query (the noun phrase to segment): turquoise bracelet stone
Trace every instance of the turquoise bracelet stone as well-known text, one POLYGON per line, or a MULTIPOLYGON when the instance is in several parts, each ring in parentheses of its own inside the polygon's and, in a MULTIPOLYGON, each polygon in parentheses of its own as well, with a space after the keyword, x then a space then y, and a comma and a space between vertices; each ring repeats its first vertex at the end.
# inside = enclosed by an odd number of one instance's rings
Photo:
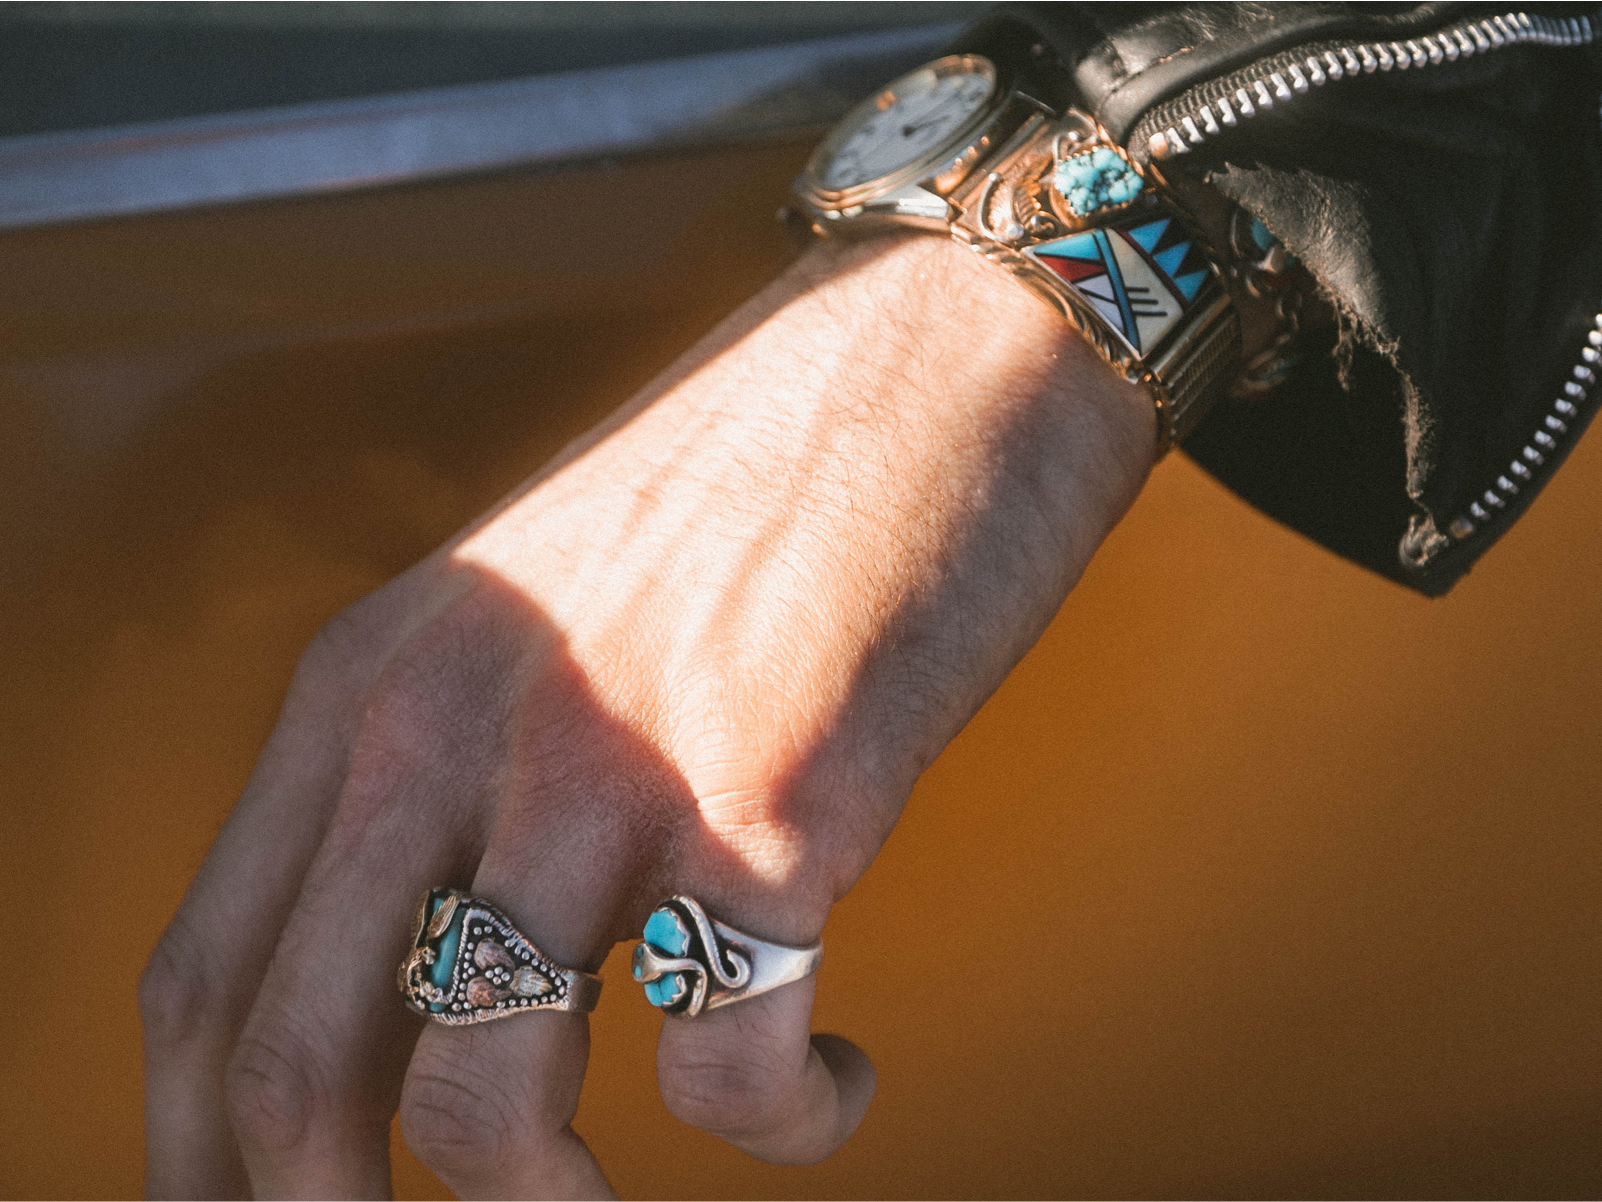
POLYGON ((1144 183, 1139 173, 1116 151, 1104 145, 1067 158, 1059 164, 1054 175, 1053 184, 1075 216, 1084 218, 1106 209, 1121 206, 1134 200, 1143 189, 1144 183))

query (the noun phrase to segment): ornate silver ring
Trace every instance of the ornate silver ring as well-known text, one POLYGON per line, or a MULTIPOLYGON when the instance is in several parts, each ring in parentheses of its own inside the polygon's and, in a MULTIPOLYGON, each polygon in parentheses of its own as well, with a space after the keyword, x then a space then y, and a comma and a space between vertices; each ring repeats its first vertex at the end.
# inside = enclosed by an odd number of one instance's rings
POLYGON ((661 903, 646 920, 643 942, 634 949, 632 969, 634 978, 643 984, 648 1000, 668 1014, 691 1018, 706 1010, 738 1002, 808 976, 820 967, 823 952, 821 940, 801 949, 756 939, 711 918, 695 899, 678 894, 661 903))
POLYGON ((532 1010, 593 1011, 603 984, 595 975, 561 967, 544 954, 492 903, 443 886, 426 892, 417 910, 412 949, 399 967, 398 985, 409 1007, 429 1019, 452 1026, 493 1020, 532 1010))

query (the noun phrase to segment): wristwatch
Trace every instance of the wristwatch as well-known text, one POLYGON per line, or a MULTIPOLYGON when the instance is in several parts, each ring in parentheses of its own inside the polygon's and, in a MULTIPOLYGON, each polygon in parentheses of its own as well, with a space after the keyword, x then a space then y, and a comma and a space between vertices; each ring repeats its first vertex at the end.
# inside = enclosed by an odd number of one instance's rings
POLYGON ((1171 192, 1158 167, 1136 163, 1090 115, 1072 107, 1058 112, 1009 84, 991 60, 971 53, 943 57, 899 78, 859 105, 824 139, 793 186, 798 210, 820 237, 854 237, 907 228, 946 233, 1014 274, 1058 309, 1122 375, 1149 388, 1158 412, 1158 455, 1186 436, 1227 389, 1241 367, 1240 321, 1207 237, 1171 192))

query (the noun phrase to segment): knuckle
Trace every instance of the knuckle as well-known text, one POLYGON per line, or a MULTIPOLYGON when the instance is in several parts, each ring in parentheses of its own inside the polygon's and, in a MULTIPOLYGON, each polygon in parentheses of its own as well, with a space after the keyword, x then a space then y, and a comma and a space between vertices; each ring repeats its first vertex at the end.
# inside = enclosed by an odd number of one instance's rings
POLYGON ((323 625, 313 636, 299 658, 291 688, 292 695, 341 695, 359 687, 360 682, 370 679, 382 657, 384 629, 374 616, 372 598, 365 598, 348 606, 323 625))
POLYGON ((138 1006, 146 1044, 152 1050, 166 1050, 186 1043, 213 1024, 227 1006, 226 992, 216 985, 206 967, 206 960, 180 919, 174 919, 158 941, 141 974, 137 989, 138 1006))
POLYGON ((248 1033, 237 1045, 226 1069, 225 1096, 229 1120, 237 1137, 246 1144, 279 1152, 294 1147, 302 1139, 317 1100, 306 1054, 293 1043, 248 1033))
POLYGON ((438 1173, 446 1177, 477 1176, 501 1164, 514 1148, 519 1106, 499 1081, 461 1064, 432 1061, 414 1064, 403 1087, 399 1115, 403 1138, 414 1153, 438 1173))
POLYGON ((502 748, 507 726, 521 696, 516 652, 502 630, 475 614, 462 615, 454 609, 415 632, 390 652, 364 688, 358 709, 353 771, 399 769, 418 762, 438 762, 443 759, 464 766, 489 763, 502 748))
POLYGON ((479 733, 484 725, 462 711, 464 705, 495 708, 513 697, 518 655, 514 638, 479 607, 461 601, 408 636, 387 659, 373 681, 367 697, 364 724, 410 737, 445 722, 455 735, 479 733))
POLYGON ((357 601, 330 618, 315 633, 303 651, 299 663, 307 671, 332 670, 344 665, 361 654, 369 639, 362 601, 357 601))
POLYGON ((741 1048, 719 1049, 715 1051, 685 1049, 660 1057, 658 1069, 660 1093, 669 1112, 680 1121, 715 1134, 738 1134, 766 1130, 784 1119, 796 1081, 786 1065, 757 1044, 741 1048))

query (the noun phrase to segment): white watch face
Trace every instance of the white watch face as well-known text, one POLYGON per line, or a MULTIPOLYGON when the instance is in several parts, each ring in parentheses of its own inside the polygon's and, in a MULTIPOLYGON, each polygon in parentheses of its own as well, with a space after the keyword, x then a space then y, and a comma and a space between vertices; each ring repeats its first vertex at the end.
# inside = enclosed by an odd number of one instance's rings
POLYGON ((928 65, 899 79, 849 115, 831 141, 834 153, 818 165, 816 184, 831 192, 845 191, 896 172, 934 152, 989 103, 997 85, 987 62, 972 56, 959 56, 928 65))

